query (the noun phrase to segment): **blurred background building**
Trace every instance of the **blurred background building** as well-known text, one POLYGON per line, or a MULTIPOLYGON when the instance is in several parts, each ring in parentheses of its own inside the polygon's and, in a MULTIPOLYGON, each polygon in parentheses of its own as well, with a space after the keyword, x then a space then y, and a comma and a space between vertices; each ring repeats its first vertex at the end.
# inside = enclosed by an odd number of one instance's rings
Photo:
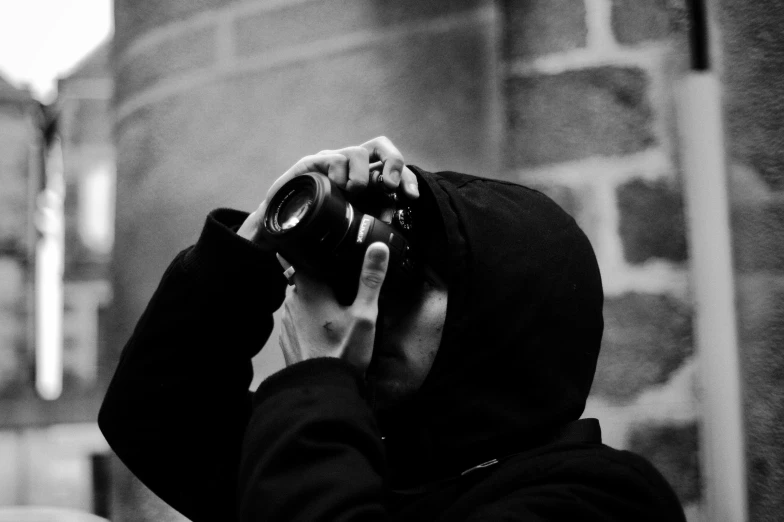
MULTIPOLYGON (((172 257, 197 239, 206 212, 218 206, 254 209, 271 182, 302 155, 387 135, 410 162, 431 170, 449 169, 520 182, 546 192, 574 216, 594 243, 602 270, 606 294, 604 343, 586 415, 601 419, 606 444, 635 451, 649 458, 673 485, 692 521, 706 519, 700 428, 703 405, 694 327, 696 308, 684 198, 681 137, 678 131, 677 84, 689 70, 689 15, 683 0, 377 1, 341 0, 148 1, 115 0, 115 35, 60 81, 56 100, 43 106, 25 91, 0 83, 0 505, 48 504, 92 511, 117 521, 182 520, 149 492, 112 456, 93 421, 123 345, 172 257), (35 275, 43 188, 52 180, 62 179, 64 228, 62 392, 56 400, 44 400, 36 390, 35 275)), ((711 2, 714 27, 713 51, 722 80, 735 276, 736 296, 750 521, 777 520, 784 507, 784 359, 784 144, 780 130, 784 121, 779 86, 784 75, 784 9, 775 0, 711 2)), ((256 361, 256 383, 283 365, 274 335, 256 361)))
POLYGON ((115 163, 110 110, 112 94, 110 71, 107 67, 108 45, 104 45, 81 63, 68 78, 59 82, 59 97, 47 107, 34 100, 29 93, 2 82, 0 96, 0 144, 1 154, 0 225, 0 300, 0 460, 0 505, 51 505, 106 513, 99 484, 91 479, 105 468, 107 445, 94 422, 102 393, 99 381, 99 354, 108 351, 98 323, 111 299, 109 262, 112 246, 115 163), (41 378, 42 367, 36 365, 36 353, 43 341, 36 329, 36 314, 42 307, 37 296, 37 270, 59 271, 61 276, 62 358, 58 368, 62 383, 54 382, 56 400, 44 399, 51 392, 41 378), (47 229, 62 221, 66 247, 58 268, 40 247, 47 229), (48 215, 60 211, 61 220, 48 215))

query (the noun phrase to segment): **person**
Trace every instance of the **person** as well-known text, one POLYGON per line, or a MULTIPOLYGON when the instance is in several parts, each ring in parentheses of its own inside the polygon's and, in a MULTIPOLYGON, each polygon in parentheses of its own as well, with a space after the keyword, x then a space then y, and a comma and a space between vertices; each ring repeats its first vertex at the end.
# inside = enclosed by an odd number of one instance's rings
POLYGON ((111 447, 135 475, 166 502, 193 521, 354 521, 358 520, 521 521, 684 521, 684 513, 674 492, 656 469, 640 456, 603 445, 597 419, 580 419, 593 380, 603 328, 603 291, 596 259, 589 241, 572 218, 544 194, 517 184, 452 172, 431 173, 406 163, 394 144, 382 136, 359 146, 304 157, 276 182, 253 214, 223 208, 210 213, 197 243, 179 254, 169 266, 125 348, 99 414, 99 425, 111 447), (368 164, 383 160, 382 184, 411 202, 416 222, 410 239, 425 264, 423 282, 401 297, 381 295, 390 252, 381 242, 368 246, 353 303, 338 303, 329 285, 277 255, 258 235, 269 196, 286 181, 305 172, 319 172, 355 196, 372 187, 368 164), (272 313, 283 305, 280 345, 287 365, 250 393, 251 359, 264 345, 273 327, 272 313))

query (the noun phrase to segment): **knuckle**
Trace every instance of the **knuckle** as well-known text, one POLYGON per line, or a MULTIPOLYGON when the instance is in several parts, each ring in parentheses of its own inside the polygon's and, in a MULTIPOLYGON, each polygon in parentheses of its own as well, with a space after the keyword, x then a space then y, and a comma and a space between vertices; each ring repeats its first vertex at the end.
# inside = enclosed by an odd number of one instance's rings
POLYGON ((344 163, 348 160, 345 155, 341 153, 329 153, 318 157, 320 161, 325 162, 329 164, 337 164, 344 163))
POLYGON ((346 167, 347 166, 349 162, 349 158, 342 154, 337 154, 339 155, 334 155, 333 159, 331 160, 334 164, 342 167, 346 167))
POLYGON ((416 177, 413 172, 406 167, 404 167, 401 172, 401 179, 405 184, 412 185, 418 187, 418 181, 416 177))
POLYGON ((353 364, 359 368, 363 369, 368 367, 371 361, 371 354, 369 355, 364 353, 360 353, 354 357, 353 364))
POLYGON ((362 306, 364 307, 355 308, 352 314, 353 321, 356 327, 365 328, 371 328, 375 326, 377 314, 374 307, 368 306, 362 306))
POLYGON ((391 167, 394 167, 399 172, 401 171, 404 165, 404 161, 402 157, 399 153, 394 153, 388 158, 387 163, 389 163, 391 167))
POLYGON ((375 270, 366 270, 362 272, 361 278, 363 283, 370 288, 374 289, 379 287, 383 284, 385 273, 375 270))
POLYGON ((357 156, 361 157, 362 156, 369 156, 369 152, 364 148, 360 146, 351 146, 344 149, 344 153, 348 155, 357 156))
POLYGON ((350 178, 346 185, 346 189, 350 191, 354 191, 361 190, 365 189, 368 185, 368 180, 359 178, 350 178))
POLYGON ((385 148, 386 144, 389 140, 383 135, 372 138, 362 145, 369 150, 372 154, 377 154, 381 152, 385 148))

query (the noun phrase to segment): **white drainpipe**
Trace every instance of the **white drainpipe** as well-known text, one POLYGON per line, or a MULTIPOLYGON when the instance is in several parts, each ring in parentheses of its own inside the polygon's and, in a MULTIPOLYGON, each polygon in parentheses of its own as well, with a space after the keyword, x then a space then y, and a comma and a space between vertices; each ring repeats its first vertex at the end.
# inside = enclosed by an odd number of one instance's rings
MULTIPOLYGON (((732 259, 725 143, 720 82, 716 73, 708 66, 707 39, 705 34, 698 35, 703 41, 704 60, 695 60, 695 68, 682 80, 678 94, 678 119, 681 161, 684 178, 695 310, 695 331, 702 389, 701 461, 705 498, 705 520, 713 522, 744 522, 748 518, 746 479, 745 443, 735 301, 735 281, 732 259)), ((700 2, 692 1, 692 7, 702 18, 703 28, 708 25, 700 2)))

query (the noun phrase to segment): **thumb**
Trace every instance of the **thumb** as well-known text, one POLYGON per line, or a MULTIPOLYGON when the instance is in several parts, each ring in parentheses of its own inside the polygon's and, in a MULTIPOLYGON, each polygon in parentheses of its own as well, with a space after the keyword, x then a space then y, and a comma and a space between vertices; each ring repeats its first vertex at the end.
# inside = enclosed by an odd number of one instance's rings
POLYGON ((355 303, 370 305, 376 305, 380 291, 382 285, 387 271, 389 258, 389 248, 383 243, 377 242, 370 245, 366 251, 360 278, 359 286, 355 303))

